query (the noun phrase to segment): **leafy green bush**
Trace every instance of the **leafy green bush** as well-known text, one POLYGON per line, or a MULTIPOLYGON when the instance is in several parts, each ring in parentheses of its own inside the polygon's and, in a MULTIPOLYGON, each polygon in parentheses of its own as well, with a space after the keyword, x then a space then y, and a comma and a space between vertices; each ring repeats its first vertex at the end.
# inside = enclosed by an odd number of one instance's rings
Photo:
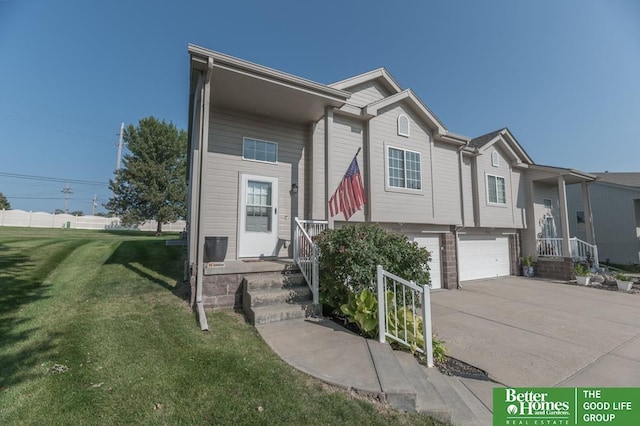
POLYGON ((590 275, 590 271, 586 266, 581 263, 576 263, 574 267, 574 272, 575 276, 588 276, 590 275))
POLYGON ((364 289, 361 293, 357 295, 353 293, 349 294, 349 300, 347 304, 343 304, 340 308, 342 312, 346 315, 350 323, 355 323, 363 334, 367 337, 376 337, 378 333, 378 306, 377 297, 375 293, 368 289, 364 289))
POLYGON ((615 274, 614 275, 616 280, 623 281, 629 281, 630 279, 629 277, 619 272, 615 272, 615 274))
POLYGON ((405 279, 424 284, 430 281, 428 262, 431 256, 426 249, 418 247, 416 243, 407 241, 406 236, 388 232, 376 224, 358 224, 346 226, 340 229, 326 230, 315 238, 320 250, 320 297, 323 304, 336 311, 344 304, 348 303, 350 293, 359 294, 366 288, 376 292, 376 267, 379 263, 388 271, 405 279))

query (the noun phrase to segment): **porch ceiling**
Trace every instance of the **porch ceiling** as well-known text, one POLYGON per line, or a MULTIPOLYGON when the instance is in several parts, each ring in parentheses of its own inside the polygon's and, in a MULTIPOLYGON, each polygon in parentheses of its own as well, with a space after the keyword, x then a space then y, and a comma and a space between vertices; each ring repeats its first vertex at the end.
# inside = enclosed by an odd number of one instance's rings
POLYGON ((245 74, 237 71, 214 66, 212 81, 212 108, 223 108, 295 123, 307 123, 317 121, 322 117, 326 106, 338 107, 342 106, 344 102, 304 89, 298 88, 282 82, 245 74))
POLYGON ((530 165, 529 169, 533 175, 532 180, 535 182, 539 182, 556 185, 559 177, 563 176, 567 185, 593 181, 597 179, 597 177, 593 175, 573 169, 569 169, 550 166, 534 165, 530 165))

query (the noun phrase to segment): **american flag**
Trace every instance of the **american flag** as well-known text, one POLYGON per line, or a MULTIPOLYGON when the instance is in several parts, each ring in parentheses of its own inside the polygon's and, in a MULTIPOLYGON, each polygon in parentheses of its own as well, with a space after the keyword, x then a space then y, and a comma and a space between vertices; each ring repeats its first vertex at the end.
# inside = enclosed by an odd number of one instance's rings
POLYGON ((366 201, 364 188, 357 160, 357 154, 355 155, 347 171, 335 192, 329 202, 330 213, 331 218, 341 212, 344 214, 345 220, 348 220, 357 210, 361 210, 366 201))

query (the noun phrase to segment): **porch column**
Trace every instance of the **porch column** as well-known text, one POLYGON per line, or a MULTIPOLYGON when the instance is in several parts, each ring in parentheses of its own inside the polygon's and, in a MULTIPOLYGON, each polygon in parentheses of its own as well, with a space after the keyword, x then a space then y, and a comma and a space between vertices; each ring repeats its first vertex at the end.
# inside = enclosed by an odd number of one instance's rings
POLYGON ((582 197, 584 214, 586 234, 586 239, 589 244, 595 245, 595 236, 594 232, 592 212, 591 207, 589 187, 587 182, 582 182, 581 186, 582 192, 582 197))
POLYGON ((558 187, 560 210, 560 216, 562 235, 562 248, 564 257, 571 257, 570 242, 570 233, 569 228, 566 190, 566 186, 564 176, 558 176, 558 187))
POLYGON ((331 181, 333 177, 333 127, 334 109, 331 107, 327 107, 325 114, 325 147, 326 151, 325 160, 325 168, 326 172, 325 177, 325 216, 328 221, 328 229, 334 229, 334 221, 330 214, 329 205, 329 201, 332 195, 331 181))

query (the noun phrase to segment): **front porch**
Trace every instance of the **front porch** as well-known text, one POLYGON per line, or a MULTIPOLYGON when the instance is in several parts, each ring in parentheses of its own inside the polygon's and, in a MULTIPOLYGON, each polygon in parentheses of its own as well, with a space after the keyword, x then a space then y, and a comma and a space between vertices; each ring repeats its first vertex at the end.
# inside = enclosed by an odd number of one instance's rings
POLYGON ((529 199, 529 212, 533 213, 527 219, 527 228, 523 233, 523 255, 531 255, 537 262, 536 275, 543 278, 568 280, 572 279, 573 265, 577 262, 585 262, 592 268, 599 268, 598 252, 595 239, 589 189, 589 183, 594 181, 596 177, 576 170, 537 165, 530 166, 528 187, 529 199), (575 205, 568 205, 566 188, 571 185, 578 188, 582 199, 575 205), (584 231, 584 240, 570 235, 578 222, 584 231))

